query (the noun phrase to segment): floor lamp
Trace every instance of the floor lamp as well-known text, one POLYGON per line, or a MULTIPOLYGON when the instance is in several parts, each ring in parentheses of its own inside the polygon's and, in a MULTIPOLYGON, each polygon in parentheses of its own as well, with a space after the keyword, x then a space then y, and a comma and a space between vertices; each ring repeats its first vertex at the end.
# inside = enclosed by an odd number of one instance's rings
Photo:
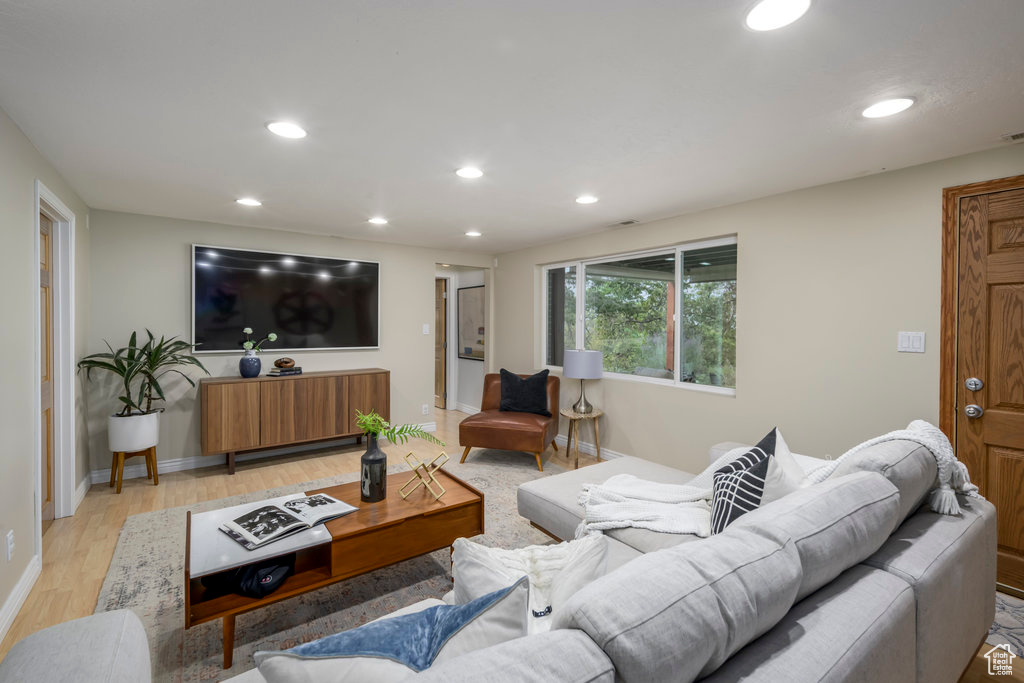
POLYGON ((579 400, 571 407, 574 412, 580 414, 590 414, 593 410, 593 406, 585 398, 585 379, 601 379, 603 371, 603 355, 601 351, 578 350, 566 350, 564 354, 563 369, 563 377, 581 380, 581 394, 579 400))

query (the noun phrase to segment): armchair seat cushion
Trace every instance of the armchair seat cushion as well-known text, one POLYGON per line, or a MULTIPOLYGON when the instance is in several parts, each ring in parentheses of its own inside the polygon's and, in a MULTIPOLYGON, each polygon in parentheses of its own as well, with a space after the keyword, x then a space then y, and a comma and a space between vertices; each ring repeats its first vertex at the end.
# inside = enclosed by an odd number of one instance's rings
POLYGON ((459 427, 460 443, 477 447, 494 448, 534 452, 543 451, 557 433, 554 420, 550 417, 529 413, 510 412, 497 410, 484 410, 463 420, 459 427))

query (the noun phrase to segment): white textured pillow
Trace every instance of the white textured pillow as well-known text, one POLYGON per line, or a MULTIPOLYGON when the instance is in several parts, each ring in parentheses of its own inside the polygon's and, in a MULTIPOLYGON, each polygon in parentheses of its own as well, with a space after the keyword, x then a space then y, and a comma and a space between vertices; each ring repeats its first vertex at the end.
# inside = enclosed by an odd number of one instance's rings
POLYGON ((262 676, 270 683, 389 683, 402 681, 436 663, 526 635, 529 582, 523 578, 511 585, 463 605, 434 604, 413 612, 424 603, 408 608, 409 613, 379 620, 283 651, 257 652, 254 656, 262 676))
POLYGON ((551 615, 579 589, 606 573, 608 540, 604 535, 593 535, 584 538, 554 545, 537 545, 511 550, 487 547, 463 538, 457 539, 453 545, 452 570, 454 581, 454 604, 465 604, 525 576, 529 578, 529 634, 550 630, 551 615))

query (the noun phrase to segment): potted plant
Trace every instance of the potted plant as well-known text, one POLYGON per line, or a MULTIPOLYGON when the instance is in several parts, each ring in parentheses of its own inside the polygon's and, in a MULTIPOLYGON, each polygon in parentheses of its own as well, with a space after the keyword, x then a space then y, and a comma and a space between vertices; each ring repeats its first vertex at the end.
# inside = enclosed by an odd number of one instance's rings
POLYGON ((253 342, 251 335, 254 333, 251 327, 245 327, 242 332, 246 337, 246 341, 242 343, 245 351, 243 358, 239 362, 239 370, 242 377, 247 378, 257 377, 260 373, 261 369, 261 361, 256 354, 262 351, 262 345, 267 342, 274 342, 277 338, 277 333, 271 332, 263 339, 258 342, 253 342))
POLYGON ((367 449, 361 458, 361 500, 368 502, 382 501, 386 496, 387 462, 386 454, 379 449, 378 440, 381 436, 396 444, 403 444, 412 438, 420 438, 443 447, 444 443, 417 425, 392 425, 372 409, 367 415, 356 409, 357 425, 367 438, 367 449))
POLYGON ((119 400, 123 405, 121 411, 108 417, 108 441, 111 452, 136 452, 156 445, 159 437, 159 413, 163 408, 154 408, 154 401, 166 401, 166 396, 160 380, 169 373, 179 374, 194 388, 195 381, 181 370, 185 366, 197 367, 205 373, 210 374, 199 360, 190 354, 193 345, 174 337, 168 339, 162 336, 158 339, 147 329, 147 341, 139 347, 137 333, 133 332, 127 346, 115 350, 105 341, 108 351, 87 356, 78 363, 79 372, 84 369, 89 379, 93 370, 109 371, 121 379, 119 400))

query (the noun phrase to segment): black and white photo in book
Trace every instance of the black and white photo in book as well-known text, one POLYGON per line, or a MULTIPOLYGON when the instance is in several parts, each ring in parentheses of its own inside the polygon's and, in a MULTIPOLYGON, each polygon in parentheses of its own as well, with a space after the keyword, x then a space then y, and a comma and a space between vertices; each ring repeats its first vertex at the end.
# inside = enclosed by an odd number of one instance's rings
POLYGON ((320 492, 309 497, 298 494, 280 504, 269 504, 256 508, 237 518, 223 523, 221 529, 237 542, 250 550, 288 535, 355 511, 357 508, 320 492))

